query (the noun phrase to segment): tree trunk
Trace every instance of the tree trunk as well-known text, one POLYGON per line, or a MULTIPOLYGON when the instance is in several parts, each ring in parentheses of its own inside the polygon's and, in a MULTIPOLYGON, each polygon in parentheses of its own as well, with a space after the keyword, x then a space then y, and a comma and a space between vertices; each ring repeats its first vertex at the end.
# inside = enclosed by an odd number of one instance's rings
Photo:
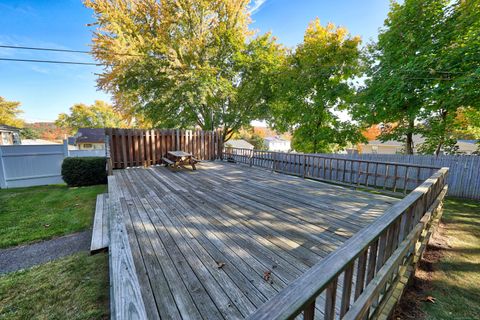
POLYGON ((406 136, 406 146, 405 150, 406 154, 411 155, 414 153, 413 137, 414 125, 414 120, 412 119, 410 119, 408 125, 408 130, 406 136))
POLYGON ((435 155, 438 156, 445 141, 446 129, 446 120, 448 112, 447 110, 443 110, 441 113, 441 120, 443 123, 443 130, 442 135, 439 141, 435 151, 435 155))

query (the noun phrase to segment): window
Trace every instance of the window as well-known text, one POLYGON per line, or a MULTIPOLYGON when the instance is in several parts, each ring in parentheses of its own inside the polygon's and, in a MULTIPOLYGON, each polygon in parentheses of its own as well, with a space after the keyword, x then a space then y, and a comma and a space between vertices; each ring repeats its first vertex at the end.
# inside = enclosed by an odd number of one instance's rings
POLYGON ((92 144, 83 144, 83 148, 86 149, 92 149, 92 144))
POLYGON ((376 145, 372 145, 371 150, 372 148, 372 153, 375 154, 379 153, 378 152, 378 146, 376 145))

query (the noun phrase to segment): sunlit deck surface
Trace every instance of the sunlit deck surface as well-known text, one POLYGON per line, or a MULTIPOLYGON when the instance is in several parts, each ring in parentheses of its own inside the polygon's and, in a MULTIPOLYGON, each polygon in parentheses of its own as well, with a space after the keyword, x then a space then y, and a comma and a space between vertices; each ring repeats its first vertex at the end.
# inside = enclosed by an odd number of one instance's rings
MULTIPOLYGON (((136 168, 114 171, 121 195, 120 201, 148 319, 231 319, 244 318, 251 314, 261 305, 365 226, 398 200, 393 198, 272 172, 242 165, 216 161, 199 163, 196 171, 185 169, 175 171, 162 167, 136 168)), ((316 313, 319 317, 323 312, 321 305, 316 313)))

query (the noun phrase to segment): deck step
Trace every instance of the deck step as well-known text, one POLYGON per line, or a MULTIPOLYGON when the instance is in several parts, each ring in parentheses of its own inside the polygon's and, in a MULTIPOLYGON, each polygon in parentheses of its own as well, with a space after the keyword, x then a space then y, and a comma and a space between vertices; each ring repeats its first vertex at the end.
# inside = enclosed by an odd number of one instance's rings
POLYGON ((108 219, 108 211, 109 213, 108 204, 108 194, 104 193, 97 196, 95 214, 92 235, 90 253, 94 254, 101 251, 107 250, 109 245, 108 219))

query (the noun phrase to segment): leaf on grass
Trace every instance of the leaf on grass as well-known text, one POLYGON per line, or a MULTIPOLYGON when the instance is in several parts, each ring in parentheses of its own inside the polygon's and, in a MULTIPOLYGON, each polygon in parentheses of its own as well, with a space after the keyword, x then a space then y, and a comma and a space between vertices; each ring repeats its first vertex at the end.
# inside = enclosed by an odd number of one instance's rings
POLYGON ((45 229, 46 228, 50 227, 50 224, 44 224, 45 229))
POLYGON ((424 301, 432 303, 435 303, 436 302, 436 298, 431 296, 426 296, 428 297, 425 297, 424 301))

